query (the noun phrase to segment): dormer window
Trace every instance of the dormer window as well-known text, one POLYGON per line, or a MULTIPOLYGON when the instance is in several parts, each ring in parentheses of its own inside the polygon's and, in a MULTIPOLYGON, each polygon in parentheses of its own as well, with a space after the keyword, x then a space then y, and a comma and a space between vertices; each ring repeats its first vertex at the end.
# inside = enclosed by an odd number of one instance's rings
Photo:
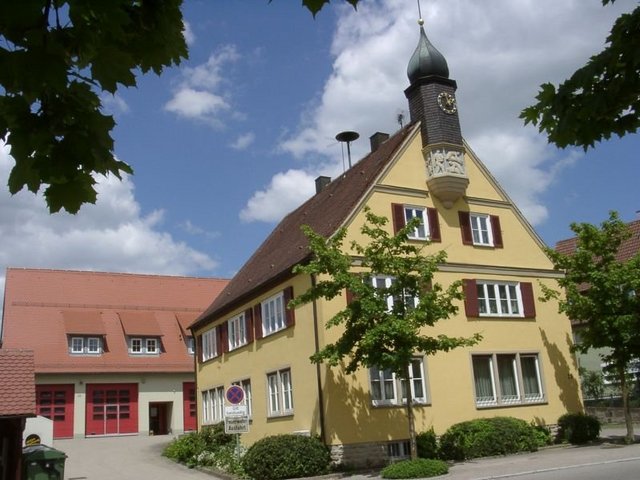
POLYGON ((71 336, 70 339, 70 345, 69 352, 74 355, 99 355, 103 352, 102 341, 102 337, 71 336))
POLYGON ((136 355, 157 355, 160 353, 159 340, 158 338, 143 338, 135 337, 129 339, 129 353, 136 355))

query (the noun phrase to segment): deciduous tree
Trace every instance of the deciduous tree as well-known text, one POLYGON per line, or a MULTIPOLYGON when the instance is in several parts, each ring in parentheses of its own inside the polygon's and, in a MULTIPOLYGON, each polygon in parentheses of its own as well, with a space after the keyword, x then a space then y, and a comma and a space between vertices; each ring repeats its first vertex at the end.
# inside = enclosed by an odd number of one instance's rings
MULTIPOLYGON (((350 252, 343 245, 347 231, 343 228, 330 238, 324 238, 303 226, 313 256, 309 264, 295 266, 294 272, 312 276, 314 283, 312 287, 292 301, 291 306, 297 306, 322 298, 330 300, 347 292, 352 299, 345 307, 326 323, 326 328, 341 328, 344 332, 335 343, 326 345, 310 358, 315 363, 325 362, 332 367, 344 366, 346 373, 352 373, 361 367, 392 371, 409 385, 411 361, 416 354, 431 355, 463 346, 475 345, 481 338, 478 333, 466 338, 437 334, 436 323, 455 315, 458 309, 455 302, 463 298, 461 283, 455 282, 446 287, 433 282, 434 274, 446 260, 446 254, 443 250, 428 256, 423 253, 421 247, 408 241, 408 235, 420 222, 415 218, 395 235, 390 235, 385 227, 389 220, 366 210, 366 222, 360 229, 367 243, 352 242, 350 252), (380 275, 392 279, 383 287, 376 286, 372 280, 380 275), (357 273, 354 267, 357 259, 357 273)), ((407 409, 412 458, 417 457, 411 388, 406 387, 407 409)))
MULTIPOLYGON (((586 150, 597 142, 609 138, 614 135, 621 137, 627 134, 636 132, 640 126, 640 7, 636 7, 632 12, 621 15, 615 22, 607 39, 607 46, 603 51, 591 57, 588 62, 557 87, 550 83, 542 84, 536 98, 538 102, 522 111, 520 116, 526 124, 531 123, 538 126, 540 132, 546 133, 549 141, 559 147, 580 146, 586 150)), ((603 5, 614 2, 614 0, 603 0, 603 5)))
POLYGON ((576 235, 576 250, 570 254, 563 254, 551 249, 547 251, 556 268, 564 272, 564 277, 558 281, 562 293, 543 286, 544 299, 558 299, 560 312, 564 312, 573 321, 580 322, 581 329, 580 342, 573 347, 584 354, 591 349, 607 349, 602 358, 610 367, 621 387, 627 431, 627 441, 632 442, 634 438, 633 425, 629 404, 629 389, 627 371, 631 361, 640 356, 640 252, 630 260, 619 261, 616 257, 621 245, 631 234, 627 225, 619 219, 617 213, 612 212, 608 220, 602 223, 600 227, 585 223, 573 223, 570 228, 576 235))

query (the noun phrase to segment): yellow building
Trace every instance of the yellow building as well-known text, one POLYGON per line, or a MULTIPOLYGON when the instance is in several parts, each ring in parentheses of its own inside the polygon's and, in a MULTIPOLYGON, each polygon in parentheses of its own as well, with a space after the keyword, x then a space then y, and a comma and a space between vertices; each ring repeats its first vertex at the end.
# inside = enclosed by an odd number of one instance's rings
POLYGON ((293 266, 309 258, 307 242, 299 227, 306 225, 326 237, 344 225, 348 230, 346 245, 359 238, 365 207, 392 220, 388 228, 401 228, 407 219, 418 216, 424 220, 410 241, 428 243, 426 251, 446 250, 449 259, 439 270, 434 280, 444 285, 463 278, 466 297, 456 316, 435 325, 429 335, 469 336, 478 331, 484 339, 477 345, 427 357, 416 352, 410 385, 416 402, 416 428, 419 433, 432 427, 439 436, 452 424, 480 417, 512 416, 542 424, 555 424, 560 414, 581 409, 576 367, 570 350, 571 330, 568 319, 558 314, 556 303, 540 303, 541 283, 554 287, 557 275, 544 252, 542 241, 483 164, 462 139, 455 98, 456 82, 450 79, 445 58, 430 44, 421 26, 419 44, 409 63, 407 95, 412 122, 391 136, 377 133, 371 137, 372 152, 335 180, 319 177, 315 196, 285 217, 206 311, 191 327, 197 339, 198 426, 223 421, 226 389, 235 383, 244 387, 251 425, 240 439, 246 446, 267 435, 294 433, 319 435, 331 448, 335 458, 349 464, 371 464, 407 454, 408 429, 400 382, 392 373, 364 368, 349 376, 342 369, 312 364, 308 358, 322 347, 339 339, 340 331, 326 328, 326 322, 346 305, 346 294, 331 301, 320 301, 287 311, 287 301, 311 287, 311 277, 291 274, 293 266))

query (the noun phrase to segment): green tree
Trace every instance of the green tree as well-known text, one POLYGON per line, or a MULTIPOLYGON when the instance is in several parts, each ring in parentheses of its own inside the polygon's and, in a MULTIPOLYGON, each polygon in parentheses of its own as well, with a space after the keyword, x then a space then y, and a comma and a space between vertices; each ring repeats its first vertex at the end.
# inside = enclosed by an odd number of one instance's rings
MULTIPOLYGON (((97 196, 94 175, 133 173, 129 165, 115 158, 111 132, 115 125, 114 117, 102 113, 101 92, 115 94, 118 88, 136 86, 136 74, 152 71, 159 74, 167 67, 179 64, 188 54, 183 32, 182 0, 117 0, 99 1, 77 0, 0 0, 0 140, 10 145, 15 164, 8 178, 8 189, 13 195, 24 188, 36 193, 42 188, 51 213, 64 209, 75 214, 84 203, 95 203, 97 196)), ((315 15, 328 0, 303 0, 303 5, 315 15)), ((357 0, 345 0, 355 6, 357 0)))
POLYGON ((581 385, 583 396, 587 399, 599 400, 604 394, 604 383, 603 374, 600 372, 585 369, 581 367, 579 371, 581 380, 581 385))
MULTIPOLYGON (((336 343, 326 345, 311 357, 312 362, 344 367, 347 373, 352 373, 361 367, 387 369, 391 370, 408 385, 411 362, 417 352, 427 355, 475 344, 482 338, 478 333, 466 339, 435 334, 433 328, 438 321, 455 315, 458 309, 455 303, 462 298, 461 282, 455 282, 446 288, 432 281, 435 273, 446 260, 446 253, 441 251, 431 255, 424 255, 420 246, 408 242, 408 235, 420 222, 415 218, 395 235, 390 235, 385 227, 389 220, 366 209, 366 222, 360 230, 369 243, 363 244, 352 242, 351 249, 353 256, 342 247, 347 231, 343 228, 330 238, 324 238, 307 227, 303 227, 313 256, 309 263, 295 266, 294 272, 309 275, 314 279, 313 286, 290 303, 295 307, 322 298, 330 300, 342 294, 345 290, 352 293, 353 300, 326 323, 327 328, 343 327, 343 333, 336 343), (377 276, 389 277, 393 280, 383 288, 374 286, 372 279, 377 276), (361 273, 354 273, 354 262, 357 258, 361 273)), ((407 410, 412 458, 417 458, 416 440, 411 389, 406 388, 407 410)))
MULTIPOLYGON (((588 62, 557 87, 550 83, 541 85, 536 104, 526 108, 519 115, 527 124, 531 123, 547 134, 549 142, 561 148, 569 146, 581 146, 586 150, 598 141, 609 138, 614 134, 620 137, 637 131, 640 124, 640 7, 636 7, 632 12, 621 15, 615 22, 609 35, 606 40, 608 45, 603 51, 591 57, 588 62)), ((615 0, 603 0, 603 6, 615 0)))
POLYGON ((620 385, 623 402, 627 432, 626 440, 631 443, 634 439, 633 425, 629 403, 629 387, 627 371, 631 361, 640 356, 640 267, 640 252, 630 260, 619 261, 616 257, 621 245, 631 234, 627 225, 619 219, 616 212, 611 212, 609 219, 599 227, 586 223, 572 223, 571 228, 576 235, 576 250, 570 254, 563 254, 551 249, 546 250, 556 268, 566 273, 558 282, 565 295, 543 286, 544 299, 558 299, 560 312, 564 312, 572 320, 581 322, 581 342, 573 347, 584 354, 591 349, 607 348, 609 352, 601 357, 608 363, 620 385))

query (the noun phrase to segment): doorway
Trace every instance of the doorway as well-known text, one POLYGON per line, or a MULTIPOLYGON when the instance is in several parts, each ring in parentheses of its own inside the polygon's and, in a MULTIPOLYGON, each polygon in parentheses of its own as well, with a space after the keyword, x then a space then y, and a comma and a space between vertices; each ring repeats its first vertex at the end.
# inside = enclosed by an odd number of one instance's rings
POLYGON ((149 435, 165 435, 170 433, 171 417, 171 402, 153 402, 149 404, 149 435))

